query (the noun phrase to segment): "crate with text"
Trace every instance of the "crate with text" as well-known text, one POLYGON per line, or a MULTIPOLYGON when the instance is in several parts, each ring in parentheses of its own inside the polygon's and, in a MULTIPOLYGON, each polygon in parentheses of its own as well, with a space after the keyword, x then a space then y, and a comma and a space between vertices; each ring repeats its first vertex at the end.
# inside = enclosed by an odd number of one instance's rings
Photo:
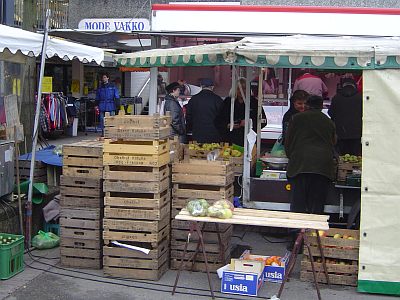
POLYGON ((104 274, 108 276, 147 280, 159 280, 162 275, 168 270, 169 252, 169 239, 164 239, 154 248, 142 243, 134 243, 120 242, 114 243, 104 246, 103 250, 104 254, 103 260, 104 268, 104 274), (131 246, 144 248, 150 250, 148 254, 142 252, 137 250, 132 250, 131 246))
POLYGON ((154 140, 150 141, 146 140, 126 141, 121 140, 115 141, 107 139, 104 142, 104 151, 103 156, 104 166, 132 166, 155 167, 161 167, 168 164, 170 161, 170 147, 168 139, 162 140, 154 140))
MULTIPOLYGON (((339 229, 333 228, 326 231, 319 231, 320 236, 328 271, 330 281, 332 284, 357 286, 358 268, 359 242, 359 230, 339 229)), ((316 233, 312 232, 308 234, 308 238, 311 245, 311 249, 317 271, 322 267, 322 259, 319 252, 316 233)), ((311 263, 306 255, 304 255, 301 265, 300 279, 306 281, 313 281, 313 277, 311 263)), ((318 276, 318 282, 327 283, 323 271, 318 276)), ((304 254, 309 254, 306 246, 304 249, 304 254)))
POLYGON ((77 143, 63 145, 63 175, 67 176, 76 177, 80 177, 100 179, 102 175, 103 159, 103 143, 100 141, 82 141, 77 143))
POLYGON ((104 123, 104 134, 105 138, 121 139, 126 140, 136 140, 140 139, 149 140, 167 139, 171 134, 171 127, 170 129, 171 118, 169 114, 162 116, 158 114, 148 115, 125 115, 121 109, 119 114, 115 116, 110 116, 107 112, 104 123))
POLYGON ((60 182, 60 188, 61 198, 60 203, 61 207, 70 207, 72 208, 77 207, 84 207, 99 208, 103 206, 103 196, 102 179, 93 178, 89 177, 88 178, 82 177, 73 177, 62 175, 60 182))

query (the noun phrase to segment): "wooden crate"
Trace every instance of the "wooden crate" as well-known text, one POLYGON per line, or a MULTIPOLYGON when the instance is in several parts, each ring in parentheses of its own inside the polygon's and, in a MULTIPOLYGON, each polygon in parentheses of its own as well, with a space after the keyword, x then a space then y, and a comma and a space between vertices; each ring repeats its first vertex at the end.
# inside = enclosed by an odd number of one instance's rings
POLYGON ((120 140, 104 139, 104 146, 103 153, 129 154, 146 155, 160 155, 166 152, 169 152, 170 148, 170 143, 168 139, 158 140, 140 140, 142 139, 131 141, 120 140))
POLYGON ((171 190, 167 189, 161 193, 155 194, 148 193, 146 194, 131 193, 113 192, 106 192, 106 195, 104 199, 104 203, 107 207, 130 208, 147 209, 156 210, 160 210, 170 203, 170 191, 171 190))
POLYGON ((184 158, 184 144, 181 144, 177 136, 174 136, 174 139, 171 139, 170 142, 170 153, 171 163, 176 162, 182 161, 184 158))
MULTIPOLYGON (((224 254, 223 252, 222 256, 220 252, 215 253, 211 252, 207 252, 207 258, 208 262, 215 263, 225 264, 229 263, 231 256, 231 248, 229 247, 224 247, 224 254)), ((172 250, 171 248, 171 251, 170 256, 171 260, 179 260, 181 259, 184 252, 184 250, 172 250)), ((195 260, 197 262, 204 262, 204 257, 201 248, 201 246, 195 260)), ((186 260, 192 257, 195 252, 195 249, 190 249, 192 250, 187 250, 185 257, 186 260)))
POLYGON ((124 242, 134 242, 151 243, 152 248, 156 248, 160 242, 169 237, 170 231, 170 220, 168 216, 160 221, 125 220, 104 218, 103 223, 104 228, 103 235, 105 245, 107 245, 114 240, 124 242))
POLYGON ((185 185, 179 184, 175 184, 173 189, 172 208, 177 208, 181 209, 185 207, 190 200, 197 198, 206 199, 210 205, 219 200, 223 199, 232 202, 234 194, 234 188, 233 184, 223 187, 211 188, 211 191, 209 186, 206 186, 207 190, 200 190, 201 186, 185 185))
MULTIPOLYGON (((173 175, 195 175, 200 176, 204 175, 213 176, 225 176, 230 175, 233 171, 233 166, 230 162, 224 161, 208 161, 196 159, 190 159, 174 163, 172 169, 173 175)), ((178 181, 183 183, 186 181, 182 181, 178 181)), ((204 184, 204 181, 199 183, 204 184)), ((193 183, 192 181, 188 183, 193 183)))
POLYGON ((104 153, 103 162, 105 166, 109 165, 114 166, 140 166, 157 167, 161 167, 168 164, 170 161, 170 155, 168 151, 164 153, 159 155, 143 155, 127 154, 121 153, 123 154, 113 153, 104 153))
POLYGON ((198 198, 205 199, 211 203, 223 199, 232 202, 234 193, 234 188, 233 183, 223 187, 208 185, 200 185, 186 184, 174 183, 173 186, 173 191, 172 208, 181 208, 185 207, 188 201, 192 199, 198 198))
POLYGON ((103 168, 102 166, 96 167, 97 166, 92 167, 86 166, 88 167, 82 166, 70 166, 64 165, 62 171, 64 176, 77 177, 90 178, 101 179, 103 175, 103 168))
POLYGON ((102 248, 102 244, 100 240, 94 240, 80 239, 68 238, 64 238, 60 240, 60 247, 69 248, 79 249, 86 250, 86 249, 91 250, 99 250, 102 248))
MULTIPOLYGON (((36 161, 35 163, 35 167, 33 175, 34 177, 34 182, 42 182, 47 183, 47 169, 46 164, 40 161, 36 161)), ((29 180, 30 172, 30 165, 31 161, 29 160, 19 160, 19 170, 20 178, 21 182, 27 180, 29 180)), ((16 176, 16 171, 15 174, 16 176)))
POLYGON ((61 207, 69 207, 74 208, 78 207, 99 208, 103 206, 103 200, 102 181, 101 179, 97 179, 81 177, 73 177, 62 175, 61 178, 61 185, 60 189, 61 195, 61 199, 60 203, 61 207))
POLYGON ((66 238, 90 240, 101 240, 101 214, 100 209, 78 209, 62 208, 60 212, 60 233, 61 239, 66 238))
MULTIPOLYGON (((327 260, 327 266, 330 280, 333 284, 357 286, 358 266, 359 242, 359 230, 339 229, 333 228, 326 231, 326 236, 321 236, 321 242, 325 256, 327 260), (353 237, 353 239, 334 238, 335 234, 345 235, 353 237)), ((308 259, 308 251, 306 247, 304 247, 304 257, 301 264, 301 270, 300 279, 306 281, 313 281, 313 278, 311 264, 308 259)), ((311 245, 311 252, 316 262, 316 267, 318 271, 322 266, 320 262, 321 258, 318 247, 317 238, 316 236, 311 236, 311 233, 307 233, 309 241, 311 245)), ((326 283, 326 280, 322 271, 318 278, 318 282, 326 283)))
POLYGON ((361 170, 361 163, 354 163, 339 161, 338 165, 337 174, 337 181, 341 182, 345 182, 346 180, 346 176, 351 175, 353 172, 353 170, 361 170))
MULTIPOLYGON (((182 241, 186 241, 188 236, 189 230, 173 229, 171 231, 171 239, 173 240, 182 241)), ((206 232, 208 233, 204 234, 203 239, 205 244, 218 244, 219 240, 218 239, 218 234, 215 232, 206 232)), ((220 231, 220 234, 221 242, 227 244, 227 243, 231 238, 233 230, 233 226, 231 226, 224 232, 220 231)), ((199 240, 197 234, 193 234, 190 239, 191 241, 196 242, 199 240)))
POLYGON ((100 258, 78 257, 61 255, 60 259, 61 263, 62 266, 67 267, 75 268, 94 269, 101 269, 102 267, 102 259, 100 258))
POLYGON ((169 189, 170 183, 169 177, 165 177, 159 181, 152 181, 148 182, 138 181, 135 180, 134 173, 132 173, 132 180, 120 180, 108 179, 104 181, 104 189, 103 187, 104 192, 114 192, 134 194, 145 194, 143 193, 159 194, 169 189))
POLYGON ((139 279, 143 279, 158 280, 161 275, 165 272, 168 266, 169 254, 168 239, 164 239, 156 249, 151 249, 148 255, 142 253, 138 251, 134 251, 120 247, 116 247, 104 246, 104 255, 103 259, 104 265, 104 273, 111 276, 124 277, 139 279))
POLYGON ((163 207, 159 208, 147 208, 145 207, 140 209, 138 208, 130 208, 115 206, 110 206, 106 205, 104 209, 104 216, 109 219, 132 220, 161 220, 166 217, 170 218, 170 203, 166 203, 163 207))
POLYGON ((120 110, 120 115, 112 116, 106 114, 105 121, 104 136, 107 138, 130 140, 137 140, 139 139, 152 140, 167 139, 171 134, 171 127, 170 129, 171 118, 169 114, 165 116, 161 116, 157 114, 149 115, 126 115, 120 110))
POLYGON ((118 180, 125 181, 148 182, 159 182, 166 178, 170 177, 170 169, 169 164, 161 167, 153 167, 131 166, 104 166, 103 177, 106 180, 118 180))
MULTIPOLYGON (((103 164, 102 165, 103 146, 102 142, 98 141, 83 141, 71 144, 63 145, 63 167, 66 166, 70 167, 71 166, 78 167, 101 168, 103 164)), ((66 174, 63 172, 64 175, 68 175, 66 174)))

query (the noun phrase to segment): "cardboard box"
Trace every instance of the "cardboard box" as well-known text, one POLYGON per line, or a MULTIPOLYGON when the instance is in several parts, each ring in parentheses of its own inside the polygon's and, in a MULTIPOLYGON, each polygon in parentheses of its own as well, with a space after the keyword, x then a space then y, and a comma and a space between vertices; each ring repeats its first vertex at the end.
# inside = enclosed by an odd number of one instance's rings
POLYGON ((265 265, 265 261, 272 256, 265 256, 250 254, 250 250, 246 250, 241 256, 240 259, 245 260, 253 261, 256 260, 260 261, 262 259, 264 262, 264 271, 263 273, 264 281, 266 281, 278 283, 282 283, 282 282, 284 278, 286 268, 288 264, 289 260, 290 253, 286 253, 286 255, 280 259, 281 263, 281 265, 279 266, 265 265))
POLYGON ((258 296, 258 291, 262 284, 264 280, 263 275, 264 266, 263 262, 257 261, 248 261, 237 259, 232 259, 231 261, 230 270, 224 270, 222 275, 221 286, 221 292, 223 293, 243 295, 250 296, 258 296))

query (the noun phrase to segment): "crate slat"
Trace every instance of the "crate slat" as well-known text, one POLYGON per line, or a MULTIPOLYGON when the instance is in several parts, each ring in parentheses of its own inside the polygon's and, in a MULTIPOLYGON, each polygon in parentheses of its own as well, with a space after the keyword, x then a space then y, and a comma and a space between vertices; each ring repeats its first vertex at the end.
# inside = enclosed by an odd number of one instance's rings
POLYGON ((167 165, 160 167, 138 167, 132 166, 134 167, 124 166, 104 166, 103 177, 106 180, 117 180, 128 181, 133 180, 139 182, 158 182, 170 176, 170 167, 167 165))

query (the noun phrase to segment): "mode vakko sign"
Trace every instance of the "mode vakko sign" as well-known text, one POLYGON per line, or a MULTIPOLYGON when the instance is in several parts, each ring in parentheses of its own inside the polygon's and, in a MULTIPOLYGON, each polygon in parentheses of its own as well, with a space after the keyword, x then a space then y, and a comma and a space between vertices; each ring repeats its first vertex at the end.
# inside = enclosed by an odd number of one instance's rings
POLYGON ((123 31, 127 32, 136 31, 150 31, 150 25, 148 19, 122 18, 120 19, 82 19, 78 25, 78 29, 82 30, 93 31, 123 31))

